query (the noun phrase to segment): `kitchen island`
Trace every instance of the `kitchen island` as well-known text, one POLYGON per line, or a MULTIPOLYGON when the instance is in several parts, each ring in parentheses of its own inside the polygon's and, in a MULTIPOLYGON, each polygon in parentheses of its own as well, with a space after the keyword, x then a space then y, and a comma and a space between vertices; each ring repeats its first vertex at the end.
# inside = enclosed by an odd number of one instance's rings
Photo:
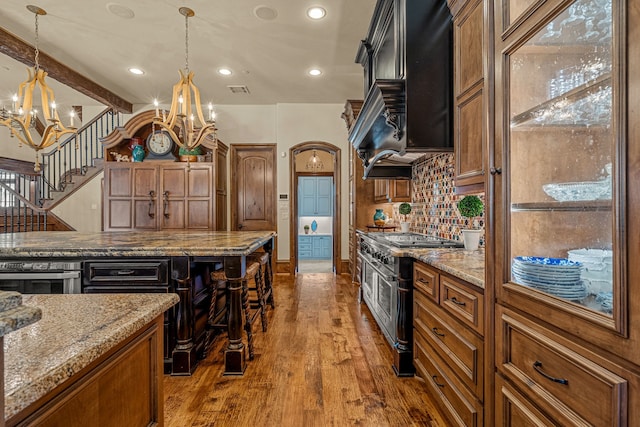
MULTIPOLYGON (((156 292, 176 292, 181 299, 165 320, 165 370, 175 375, 190 375, 196 367, 198 355, 202 350, 204 340, 203 333, 208 312, 206 291, 197 296, 199 287, 207 287, 201 282, 209 280, 207 272, 214 269, 223 269, 228 280, 229 312, 227 317, 229 343, 225 352, 225 375, 243 374, 245 367, 245 348, 242 342, 242 323, 241 308, 242 278, 246 271, 246 257, 256 251, 262 249, 271 254, 275 232, 269 231, 201 231, 140 231, 84 233, 78 232, 35 232, 0 235, 0 260, 41 258, 60 259, 81 259, 84 265, 83 278, 83 291, 90 289, 95 292, 99 292, 97 285, 103 286, 104 292, 126 292, 127 288, 117 284, 127 280, 134 284, 144 282, 135 268, 126 268, 127 263, 137 262, 148 273, 147 263, 153 263, 157 272, 155 279, 158 284, 156 292), (115 267, 109 272, 105 267, 106 262, 113 262, 115 267)), ((147 285, 136 292, 150 292, 147 285)), ((135 293, 135 286, 130 286, 131 291, 135 293)))
POLYGON ((163 313, 180 300, 175 293, 164 294, 72 295, 22 295, 23 306, 40 311, 43 317, 37 322, 4 336, 5 400, 4 416, 7 427, 20 424, 80 426, 95 425, 163 425, 162 364, 162 333, 163 313))

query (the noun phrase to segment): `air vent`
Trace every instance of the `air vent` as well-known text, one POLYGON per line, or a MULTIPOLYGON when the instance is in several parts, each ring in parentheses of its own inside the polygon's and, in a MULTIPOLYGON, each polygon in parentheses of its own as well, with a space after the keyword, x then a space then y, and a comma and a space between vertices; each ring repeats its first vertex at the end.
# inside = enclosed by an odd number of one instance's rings
POLYGON ((227 85, 227 86, 232 93, 236 94, 240 94, 244 93, 245 94, 249 94, 250 92, 247 86, 245 85, 227 85))

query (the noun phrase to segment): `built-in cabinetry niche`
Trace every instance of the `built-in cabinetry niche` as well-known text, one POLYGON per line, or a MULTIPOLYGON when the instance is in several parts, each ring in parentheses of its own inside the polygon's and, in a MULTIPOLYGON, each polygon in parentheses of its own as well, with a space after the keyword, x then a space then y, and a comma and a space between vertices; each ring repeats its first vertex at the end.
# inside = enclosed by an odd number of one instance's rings
POLYGON ((640 380, 637 375, 640 358, 640 334, 636 327, 640 313, 636 243, 627 245, 627 238, 637 239, 637 196, 632 193, 633 165, 640 161, 636 143, 638 100, 633 96, 637 62, 638 42, 624 30, 638 27, 639 12, 626 7, 626 2, 592 0, 531 2, 514 0, 496 3, 496 119, 495 158, 503 173, 495 178, 496 256, 496 366, 499 374, 496 391, 496 425, 512 425, 525 414, 528 422, 538 425, 545 419, 564 425, 637 425, 640 418, 640 380))
MULTIPOLYGON (((117 161, 123 154, 131 158, 131 145, 133 138, 139 138, 143 145, 153 130, 153 111, 146 111, 131 118, 122 128, 118 128, 102 140, 105 147, 103 213, 103 227, 105 231, 177 229, 202 230, 226 230, 226 159, 227 147, 219 141, 208 141, 203 144, 205 162, 181 162, 146 158, 141 162, 117 161)), ((175 147, 176 158, 178 153, 175 147)))

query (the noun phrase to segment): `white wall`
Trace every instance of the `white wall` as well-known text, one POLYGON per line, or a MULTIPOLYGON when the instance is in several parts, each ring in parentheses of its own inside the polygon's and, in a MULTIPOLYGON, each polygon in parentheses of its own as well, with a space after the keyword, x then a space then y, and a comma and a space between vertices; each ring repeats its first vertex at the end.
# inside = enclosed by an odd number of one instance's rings
MULTIPOLYGON (((348 153, 347 129, 341 115, 344 108, 343 104, 279 104, 275 105, 216 105, 218 138, 228 145, 248 143, 277 144, 277 194, 289 194, 289 159, 288 154, 291 147, 305 142, 318 141, 333 144, 341 149, 341 188, 336 190, 341 202, 342 230, 341 252, 343 259, 348 259, 348 153), (286 152, 286 158, 280 155, 286 152)), ((102 203, 101 198, 101 174, 86 186, 56 208, 53 212, 79 231, 99 231, 101 226, 102 203)), ((288 202, 278 202, 277 212, 278 251, 277 260, 289 260, 289 240, 292 236, 289 231, 288 202)), ((152 104, 136 106, 136 113, 152 108, 152 104)), ((23 147, 22 151, 33 157, 33 150, 23 147)), ((229 175, 228 189, 232 179, 229 175)), ((85 117, 94 117, 89 115, 85 113, 85 117)))

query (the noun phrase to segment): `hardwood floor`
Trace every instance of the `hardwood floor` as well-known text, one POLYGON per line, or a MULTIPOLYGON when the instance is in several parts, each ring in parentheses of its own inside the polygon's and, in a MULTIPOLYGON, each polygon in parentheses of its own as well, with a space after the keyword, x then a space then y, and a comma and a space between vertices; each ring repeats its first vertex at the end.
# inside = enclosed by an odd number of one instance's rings
POLYGON ((222 357, 226 336, 217 337, 206 360, 201 361, 192 377, 164 377, 165 423, 166 427, 247 425, 256 426, 418 426, 443 427, 447 425, 431 404, 421 378, 396 378, 391 367, 392 355, 390 348, 365 305, 357 302, 357 287, 351 284, 348 275, 317 274, 276 275, 274 286, 276 309, 269 311, 269 327, 266 333, 262 332, 258 322, 254 324, 255 359, 249 362, 245 373, 242 377, 222 376, 223 361, 222 357))

